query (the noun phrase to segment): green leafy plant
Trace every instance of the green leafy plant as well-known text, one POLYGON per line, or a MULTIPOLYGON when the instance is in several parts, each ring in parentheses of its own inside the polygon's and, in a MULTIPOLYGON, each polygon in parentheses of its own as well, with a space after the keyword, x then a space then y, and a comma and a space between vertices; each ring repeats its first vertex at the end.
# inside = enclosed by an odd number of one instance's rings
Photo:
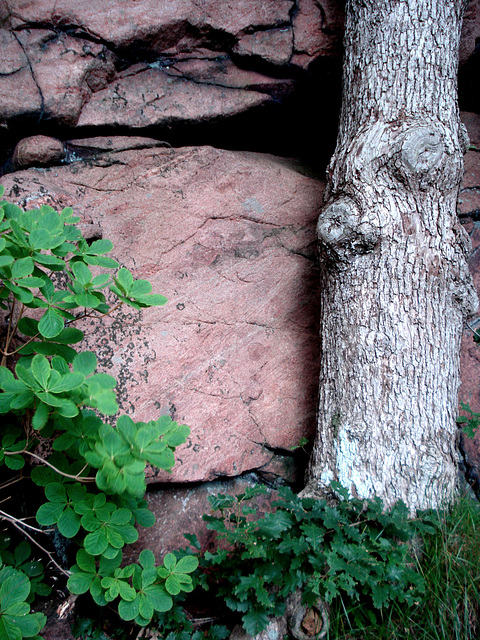
POLYGON ((457 417, 457 423, 460 424, 463 431, 468 437, 473 439, 476 433, 480 426, 480 414, 472 411, 469 404, 461 402, 461 409, 468 415, 461 415, 457 417))
POLYGON ((409 608, 396 603, 382 611, 378 619, 373 620, 365 608, 357 604, 349 608, 340 598, 335 602, 330 615, 331 628, 329 638, 340 640, 359 638, 367 640, 389 639, 402 640, 476 640, 480 635, 480 504, 469 497, 462 497, 455 505, 439 515, 435 533, 420 534, 420 552, 416 559, 416 566, 424 581, 425 589, 409 608))
MULTIPOLYGON (((157 566, 152 552, 143 551, 139 563, 121 567, 124 547, 138 540, 137 526, 151 526, 155 520, 143 497, 146 489, 145 472, 147 463, 166 471, 174 467, 174 449, 185 441, 190 429, 165 415, 149 422, 135 422, 128 416, 119 416, 114 427, 101 416, 114 416, 118 411, 114 377, 97 371, 97 355, 78 346, 85 334, 77 325, 82 319, 101 319, 125 304, 138 310, 166 303, 165 297, 153 293, 149 281, 135 279, 132 273, 108 256, 113 244, 104 238, 88 244, 78 228, 79 219, 69 207, 58 213, 47 205, 26 211, 8 201, 0 201, 0 312, 4 321, 0 345, 0 412, 2 419, 0 442, 0 490, 27 477, 44 490, 46 501, 37 509, 36 518, 41 528, 56 529, 78 548, 76 564, 67 572, 48 551, 49 559, 68 577, 68 588, 75 594, 89 593, 99 605, 116 604, 121 618, 146 626, 156 612, 165 612, 173 607, 173 597, 192 588, 190 573, 197 567, 196 557, 178 561, 171 555, 157 566), (49 440, 51 451, 48 455, 37 448, 40 441, 49 440)), ((28 613, 28 599, 41 592, 33 564, 26 568, 26 547, 19 546, 9 557, 19 568, 4 566, 2 576, 17 594, 13 600, 3 585, 0 600, 3 629, 0 639, 29 637, 38 633, 38 618, 28 613), (25 616, 17 634, 10 630, 9 616, 25 616)), ((1 510, 0 518, 32 540, 43 531, 12 513, 1 510)))
POLYGON ((39 631, 45 626, 46 618, 42 613, 30 613, 30 605, 28 601, 31 590, 31 583, 28 577, 24 572, 0 563, 0 639, 5 640, 20 640, 24 638, 32 638, 37 640, 39 631))
POLYGON ((285 610, 285 598, 298 589, 302 590, 304 603, 311 606, 319 599, 330 604, 340 596, 351 602, 361 602, 370 608, 380 610, 394 602, 411 606, 424 591, 424 581, 414 564, 409 543, 420 532, 434 532, 435 516, 426 514, 416 520, 411 520, 405 505, 400 502, 386 512, 381 499, 365 500, 350 498, 347 491, 336 482, 331 485, 338 498, 338 504, 296 496, 288 487, 278 490, 278 499, 271 504, 275 511, 258 518, 257 507, 251 504, 252 499, 266 491, 265 487, 257 486, 237 496, 221 495, 209 497, 213 509, 221 515, 204 515, 208 528, 216 532, 222 544, 216 551, 205 553, 206 567, 214 581, 218 582, 218 592, 229 608, 240 614, 245 630, 253 636, 267 627, 270 616, 282 615, 285 610))
MULTIPOLYGON (((457 424, 460 425, 463 432, 469 438, 473 439, 480 426, 480 414, 473 411, 468 403, 461 402, 460 405, 461 410, 467 415, 461 415, 457 417, 457 424)), ((473 327, 471 323, 467 322, 467 326, 473 334, 473 340, 476 344, 480 344, 480 333, 473 327)))
POLYGON ((44 569, 44 565, 38 560, 31 559, 32 551, 31 545, 26 541, 21 542, 10 552, 11 540, 9 536, 0 536, 0 560, 6 565, 8 565, 25 574, 30 581, 30 592, 25 602, 31 604, 37 595, 44 597, 49 596, 51 592, 51 587, 45 582, 44 569))

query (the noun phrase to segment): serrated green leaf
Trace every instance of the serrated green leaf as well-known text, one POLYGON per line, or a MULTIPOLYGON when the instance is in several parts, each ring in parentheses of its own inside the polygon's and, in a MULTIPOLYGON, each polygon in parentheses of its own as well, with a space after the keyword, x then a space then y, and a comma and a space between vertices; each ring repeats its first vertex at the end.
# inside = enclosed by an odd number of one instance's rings
POLYGON ((250 636, 255 636, 260 633, 268 627, 269 621, 268 615, 265 611, 254 608, 249 612, 242 617, 242 623, 244 628, 250 636))
POLYGON ((146 587, 145 586, 144 591, 149 601, 154 609, 159 612, 165 612, 170 610, 173 606, 173 601, 172 599, 161 585, 150 585, 146 587))
POLYGON ((47 267, 53 271, 63 271, 65 268, 65 262, 60 258, 54 256, 50 254, 43 254, 39 252, 34 252, 32 258, 38 263, 43 265, 47 267))
POLYGON ((3 389, 4 388, 4 384, 7 383, 14 381, 14 376, 12 372, 4 366, 0 366, 0 385, 3 389))
POLYGON ((140 564, 144 569, 154 567, 155 565, 155 556, 152 551, 148 549, 143 549, 139 556, 139 560, 140 564))
POLYGON ((19 363, 15 368, 15 372, 19 380, 20 380, 34 390, 39 391, 43 389, 43 386, 38 382, 37 378, 33 375, 32 370, 24 367, 19 363))
POLYGON ((92 273, 90 269, 82 262, 76 262, 72 264, 72 270, 75 277, 79 284, 83 286, 91 282, 92 278, 92 273))
POLYGON ((139 615, 148 621, 153 617, 154 611, 154 607, 147 594, 141 593, 139 595, 139 615))
POLYGON ((76 561, 78 566, 82 571, 86 572, 95 573, 96 571, 96 566, 95 557, 89 554, 81 547, 76 554, 76 561))
POLYGON ((55 338, 55 342, 62 344, 74 344, 80 342, 84 337, 84 332, 74 327, 65 327, 55 338))
POLYGON ((17 284, 20 286, 30 288, 40 288, 43 284, 44 283, 43 279, 35 277, 31 276, 33 277, 25 277, 17 280, 17 284))
POLYGON ((88 255, 100 255, 111 252, 113 248, 113 244, 110 240, 106 239, 101 239, 93 241, 88 250, 88 255))
POLYGON ((99 411, 105 415, 110 416, 114 415, 118 412, 119 408, 118 404, 116 401, 116 396, 114 392, 105 392, 94 395, 95 404, 92 403, 91 406, 93 406, 99 411))
POLYGON ((174 570, 176 566, 177 562, 174 554, 172 553, 167 553, 165 557, 163 563, 164 567, 170 572, 174 570))
POLYGON ((133 297, 150 294, 152 289, 152 285, 148 280, 135 280, 130 288, 129 295, 133 297))
POLYGON ((14 260, 14 257, 9 255, 1 255, 0 258, 0 267, 4 267, 13 264, 14 260))
POLYGON ((47 498, 50 502, 59 503, 66 503, 67 497, 66 493, 66 489, 64 485, 58 482, 48 484, 45 488, 45 494, 47 498))
POLYGON ((134 620, 139 613, 139 595, 134 600, 128 601, 122 599, 119 603, 118 607, 118 611, 121 618, 127 621, 134 620))
POLYGON ((166 439, 170 447, 176 447, 180 445, 185 443, 187 439, 190 434, 190 428, 186 425, 178 425, 174 422, 175 426, 166 436, 166 439))
POLYGON ((72 362, 77 353, 74 349, 64 345, 53 342, 46 342, 42 341, 40 342, 34 341, 18 350, 20 354, 25 356, 34 353, 38 353, 42 355, 49 356, 57 355, 63 357, 67 362, 72 362))
POLYGON ((41 486, 45 486, 49 483, 57 479, 57 475, 55 471, 49 468, 45 467, 39 465, 39 466, 33 468, 30 476, 32 480, 36 485, 41 486))
POLYGON ((25 461, 23 457, 19 454, 13 455, 5 455, 4 461, 7 468, 14 470, 22 469, 25 465, 25 461))
POLYGON ((174 574, 172 575, 171 575, 167 578, 165 583, 165 587, 168 593, 172 595, 177 595, 180 593, 181 589, 181 585, 176 575, 174 574))
POLYGON ((37 521, 40 525, 45 526, 49 526, 55 524, 63 511, 65 505, 63 504, 48 502, 39 507, 36 516, 37 521))
POLYGON ((84 544, 85 549, 89 554, 94 555, 100 555, 105 552, 108 546, 108 539, 106 533, 103 529, 99 529, 90 533, 85 537, 84 544))
POLYGON ((47 358, 42 355, 36 355, 32 360, 31 366, 31 370, 33 375, 43 389, 47 388, 51 373, 51 368, 47 358))
POLYGON ((84 261, 89 264, 93 266, 94 265, 102 267, 107 268, 113 269, 118 267, 119 263, 114 259, 101 256, 91 256, 87 254, 84 257, 84 261))
POLYGON ((161 306, 165 305, 169 301, 165 297, 159 294, 151 294, 147 295, 137 296, 135 298, 141 305, 146 307, 161 306))
POLYGON ((0 638, 3 640, 21 640, 22 634, 15 620, 8 616, 2 615, 4 616, 0 616, 0 638))
POLYGON ((102 301, 93 293, 83 292, 85 293, 76 294, 73 298, 76 304, 80 307, 96 309, 98 307, 99 307, 102 301))
POLYGON ((135 589, 122 580, 118 581, 119 585, 119 594, 122 599, 128 601, 132 601, 136 598, 136 593, 135 589))
POLYGON ((30 234, 28 238, 28 242, 31 248, 36 251, 43 250, 47 250, 51 248, 51 244, 52 238, 49 232, 45 229, 34 229, 30 234))
POLYGON ((80 387, 84 383, 85 379, 84 375, 76 372, 63 375, 60 380, 53 385, 50 386, 50 392, 55 393, 61 393, 74 390, 80 387))
POLYGON ((155 523, 155 516, 149 509, 145 508, 143 509, 136 509, 134 512, 134 516, 138 524, 139 525, 146 528, 153 526, 155 523))
POLYGON ((111 278, 109 274, 99 274, 92 279, 92 284, 94 288, 102 288, 106 286, 110 281, 111 278))
POLYGON ((34 397, 33 393, 28 389, 18 393, 11 399, 10 404, 10 408, 13 410, 19 410, 28 408, 32 406, 34 397))
POLYGON ((96 576, 92 573, 85 573, 81 571, 75 571, 75 565, 72 573, 68 579, 67 583, 67 587, 71 593, 79 595, 86 593, 90 588, 96 576))

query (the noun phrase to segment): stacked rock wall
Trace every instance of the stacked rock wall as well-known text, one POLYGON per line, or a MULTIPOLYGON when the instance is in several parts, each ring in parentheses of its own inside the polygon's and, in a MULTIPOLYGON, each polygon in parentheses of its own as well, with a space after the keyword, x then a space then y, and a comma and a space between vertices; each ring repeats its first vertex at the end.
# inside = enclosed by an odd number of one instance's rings
MULTIPOLYGON (((180 448, 174 474, 149 475, 151 483, 198 483, 250 474, 247 479, 301 483, 304 459, 291 451, 302 437, 313 440, 318 380, 317 272, 314 228, 322 206, 324 164, 333 150, 340 92, 344 2, 340 0, 138 0, 130 2, 119 0, 0 0, 0 159, 7 198, 25 205, 73 206, 87 238, 112 238, 115 257, 138 277, 147 278, 170 302, 164 307, 139 313, 129 310, 88 330, 87 345, 99 354, 103 368, 118 377, 120 408, 141 421, 166 412, 193 429, 187 444, 180 448)), ((458 209, 476 247, 480 244, 478 148, 479 115, 463 114, 473 141, 458 209)), ((461 50, 461 99, 478 112, 470 70, 477 64, 476 39, 480 34, 478 1, 472 1, 466 13, 461 50)), ((462 398, 480 410, 477 377, 479 357, 466 333, 462 398)), ((172 512, 193 503, 194 489, 177 488, 168 492, 172 512)), ((479 465, 478 447, 466 443, 469 465, 479 465)), ((166 495, 150 499, 164 512, 166 495)), ((471 262, 478 275, 476 249, 471 262)), ((161 549, 169 546, 161 532, 161 549)))

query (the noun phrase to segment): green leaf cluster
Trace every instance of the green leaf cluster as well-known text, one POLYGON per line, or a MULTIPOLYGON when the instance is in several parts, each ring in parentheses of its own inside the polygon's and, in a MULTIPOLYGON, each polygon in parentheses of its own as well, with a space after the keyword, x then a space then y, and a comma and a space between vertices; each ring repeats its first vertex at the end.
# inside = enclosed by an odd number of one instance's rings
POLYGON ((31 545, 26 541, 20 542, 12 551, 10 550, 11 540, 9 536, 4 534, 0 538, 0 561, 22 572, 30 581, 30 591, 26 601, 30 604, 34 601, 36 596, 46 597, 50 595, 51 591, 51 587, 44 580, 44 566, 40 561, 31 559, 32 552, 31 545))
MULTIPOLYGON (((152 552, 142 552, 139 564, 121 567, 124 547, 138 540, 137 526, 151 526, 155 520, 143 497, 146 489, 145 474, 146 464, 168 471, 174 466, 174 450, 187 439, 189 429, 166 416, 147 422, 134 422, 129 416, 120 416, 115 426, 103 420, 118 413, 114 377, 97 371, 97 355, 80 347, 85 333, 74 325, 83 319, 100 319, 124 305, 140 310, 167 303, 165 297, 153 293, 150 282, 138 278, 107 255, 114 247, 109 240, 101 239, 88 243, 78 227, 79 219, 68 206, 59 213, 47 205, 27 210, 1 199, 0 204, 0 308, 8 323, 0 344, 0 412, 3 421, 0 434, 0 465, 7 474, 7 487, 12 474, 27 469, 25 461, 34 459, 37 465, 31 469, 30 479, 45 490, 45 502, 39 506, 36 516, 40 527, 54 528, 78 547, 77 560, 68 584, 73 593, 89 593, 98 604, 116 603, 121 617, 146 625, 155 613, 172 609, 174 597, 193 588, 190 574, 196 567, 197 559, 178 560, 170 555, 157 567, 152 552), (38 454, 39 441, 49 441, 50 454, 38 454)), ((0 593, 0 638, 35 637, 40 627, 40 617, 30 614, 28 602, 37 594, 46 594, 40 578, 44 571, 39 562, 27 562, 29 548, 24 542, 13 551, 2 548, 2 558, 10 564, 1 570, 4 582, 21 595, 15 600, 3 587, 0 593), (20 615, 22 619, 14 631, 11 622, 20 615)), ((22 530, 22 521, 6 513, 6 519, 22 530)))
POLYGON ((85 454, 85 458, 92 467, 99 469, 96 476, 97 485, 102 490, 119 494, 128 493, 134 496, 142 496, 145 492, 145 468, 147 464, 169 471, 174 466, 174 452, 176 447, 186 441, 189 431, 187 425, 179 425, 168 416, 162 416, 156 421, 135 423, 129 416, 124 415, 119 418, 115 429, 105 424, 100 427, 94 444, 85 454))
POLYGON ((283 614, 285 598, 298 589, 302 590, 305 604, 313 605, 318 598, 329 603, 341 596, 344 602, 361 602, 380 610, 394 602, 411 606, 424 590, 424 579, 415 568, 409 543, 420 531, 434 532, 435 518, 430 514, 424 514, 416 520, 411 520, 406 506, 400 501, 387 511, 380 499, 366 500, 351 498, 341 485, 333 483, 332 488, 339 501, 334 505, 326 501, 299 497, 286 487, 279 489, 278 498, 272 504, 274 511, 258 517, 256 505, 251 506, 252 498, 267 489, 258 487, 236 496, 219 495, 209 498, 213 511, 220 511, 219 515, 204 515, 207 527, 216 532, 221 543, 217 551, 205 553, 205 566, 219 585, 218 592, 229 608, 241 615, 245 630, 251 635, 256 635, 268 626, 269 617, 283 614))
POLYGON ((461 425, 462 430, 469 438, 473 439, 478 430, 480 426, 480 413, 473 412, 468 403, 461 402, 461 409, 468 415, 461 415, 457 417, 457 424, 461 425))
POLYGON ((28 600, 31 589, 31 584, 27 575, 21 571, 0 562, 0 640, 22 640, 22 638, 31 638, 40 640, 38 634, 47 621, 45 615, 40 613, 30 613, 30 606, 28 600))
POLYGON ((166 554, 162 565, 156 566, 154 553, 147 549, 140 553, 139 562, 121 567, 120 555, 108 560, 103 554, 99 559, 85 549, 80 549, 77 554, 77 563, 72 568, 72 573, 68 581, 68 587, 72 593, 81 594, 89 591, 97 604, 102 605, 118 600, 118 611, 122 619, 129 621, 133 620, 141 626, 145 626, 151 622, 155 612, 162 613, 169 611, 173 606, 173 597, 182 592, 189 592, 193 590, 191 574, 198 567, 198 559, 193 556, 184 557, 178 561, 173 554, 166 554))

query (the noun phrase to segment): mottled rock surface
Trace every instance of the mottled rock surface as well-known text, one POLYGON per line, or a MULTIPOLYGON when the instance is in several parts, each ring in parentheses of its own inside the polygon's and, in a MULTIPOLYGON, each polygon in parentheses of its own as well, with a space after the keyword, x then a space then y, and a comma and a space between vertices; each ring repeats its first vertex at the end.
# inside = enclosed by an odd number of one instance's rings
POLYGON ((343 21, 343 3, 338 0, 239 0, 235 2, 220 0, 187 0, 122 2, 118 0, 93 0, 87 3, 70 0, 1 0, 0 5, 0 42, 3 54, 0 63, 0 120, 32 117, 70 127, 119 126, 134 128, 153 126, 167 127, 177 123, 206 121, 223 118, 275 102, 292 92, 295 70, 305 69, 321 55, 340 56, 343 21))
MULTIPOLYGON (((150 528, 139 528, 139 538, 137 542, 124 550, 124 557, 126 562, 136 562, 142 549, 149 548, 160 558, 172 550, 190 546, 184 534, 192 534, 197 536, 202 552, 213 549, 215 545, 216 534, 207 528, 202 518, 204 514, 212 514, 212 507, 208 497, 220 494, 236 495, 243 492, 257 483, 259 479, 253 474, 246 474, 246 476, 204 483, 198 486, 182 486, 164 487, 160 490, 149 491, 146 496, 149 508, 157 515, 156 523, 150 528)), ((266 494, 255 499, 255 504, 258 508, 258 515, 271 510, 270 503, 278 497, 276 491, 268 489, 266 494)))
MULTIPOLYGON (((480 291, 480 115, 472 113, 462 113, 462 119, 467 128, 470 140, 470 147, 465 156, 465 172, 458 200, 458 211, 461 219, 472 241, 472 251, 469 263, 477 291, 480 291)), ((466 327, 463 338, 461 357, 461 378, 462 382, 459 392, 459 401, 469 403, 473 411, 480 412, 480 345, 474 342, 472 330, 466 327)), ((466 453, 467 464, 473 467, 473 475, 480 480, 480 432, 474 441, 463 436, 462 443, 466 453)), ((480 322, 474 318, 469 323, 472 328, 476 330, 480 329, 480 322)))
POLYGON ((15 169, 25 168, 31 166, 42 166, 61 162, 65 157, 65 150, 63 142, 57 139, 48 136, 38 135, 28 137, 21 140, 17 145, 13 153, 12 162, 15 169))
POLYGON ((233 476, 254 469, 293 480, 290 457, 282 455, 304 437, 311 438, 315 425, 318 344, 317 305, 318 278, 315 263, 314 227, 322 204, 323 183, 299 173, 297 164, 267 155, 216 150, 210 147, 174 149, 151 146, 156 142, 146 138, 143 150, 137 137, 134 150, 125 149, 125 137, 67 142, 67 148, 88 149, 89 159, 47 169, 30 169, 3 176, 6 197, 30 206, 46 202, 57 208, 72 206, 82 217, 83 227, 95 238, 101 233, 114 241, 114 255, 139 278, 147 278, 169 301, 166 306, 142 313, 122 308, 112 321, 86 327, 88 345, 98 354, 103 369, 118 377, 121 408, 142 421, 166 412, 192 428, 188 443, 178 450, 178 462, 171 476, 161 473, 156 480, 182 482, 211 480, 220 476, 233 476))

